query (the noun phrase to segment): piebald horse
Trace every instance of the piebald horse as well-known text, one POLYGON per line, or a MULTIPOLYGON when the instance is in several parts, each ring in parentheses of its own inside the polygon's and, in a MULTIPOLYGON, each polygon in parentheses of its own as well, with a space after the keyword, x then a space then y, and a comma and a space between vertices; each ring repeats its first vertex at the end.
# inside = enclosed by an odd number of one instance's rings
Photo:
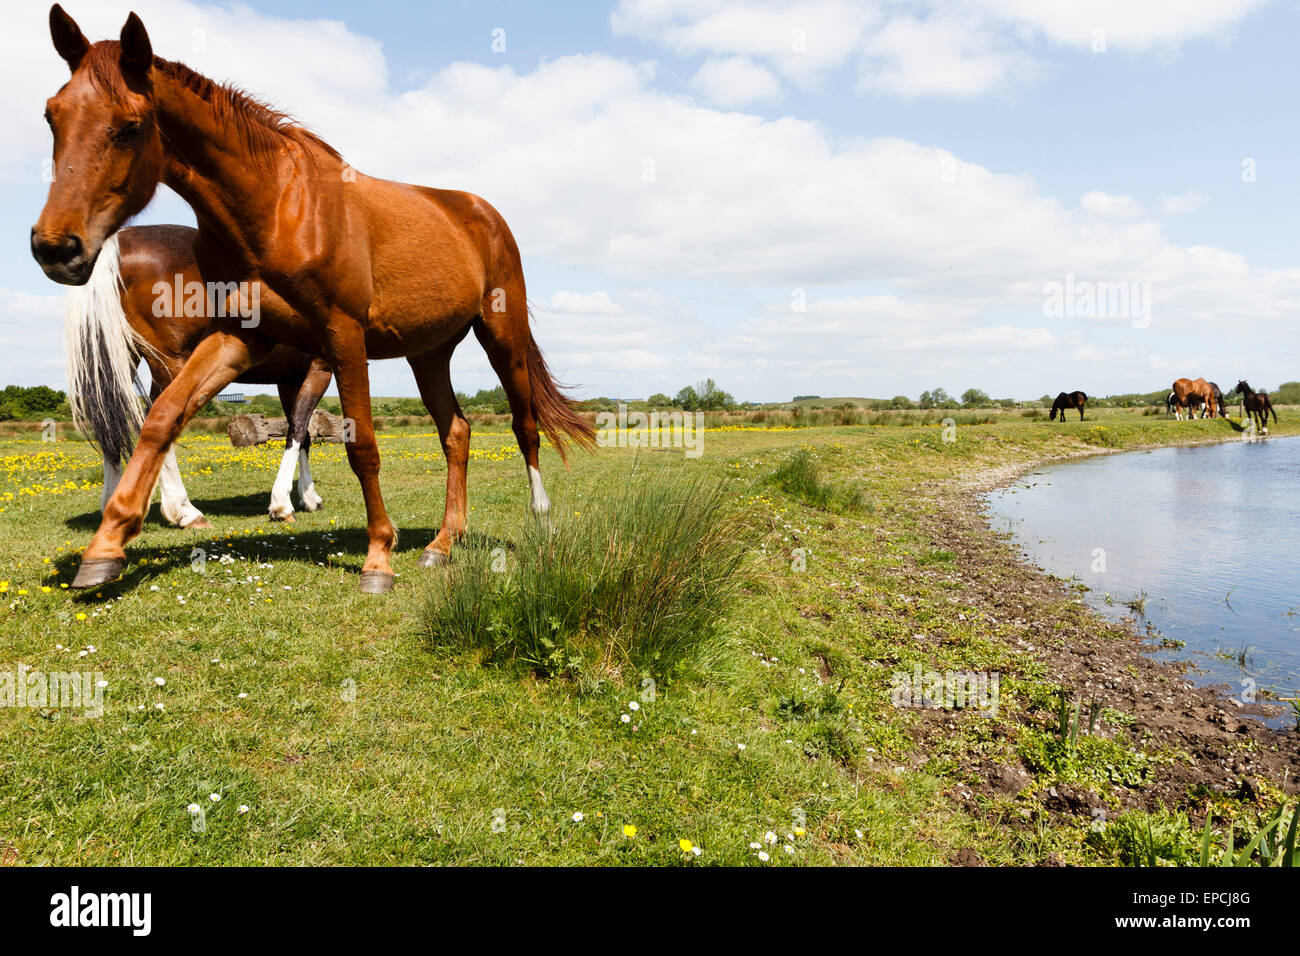
POLYGON ((1059 411, 1061 421, 1065 421, 1065 414, 1068 409, 1075 408, 1079 411, 1080 421, 1084 421, 1084 411, 1087 399, 1086 393, 1078 391, 1068 393, 1064 392, 1059 393, 1053 404, 1050 415, 1050 420, 1056 420, 1059 411))
POLYGON ((1217 412, 1222 414, 1222 408, 1216 408, 1213 387, 1203 378, 1192 379, 1178 378, 1172 385, 1176 413, 1176 417, 1181 421, 1185 410, 1189 420, 1193 417, 1195 405, 1202 405, 1201 417, 1212 416, 1217 412))
MULTIPOLYGON (((187 309, 195 290, 206 291, 191 251, 196 230, 182 225, 126 227, 105 241, 87 284, 69 290, 65 335, 71 406, 75 425, 94 440, 102 451, 104 482, 101 509, 106 505, 121 477, 121 467, 145 418, 135 374, 142 358, 151 372, 151 399, 156 400, 210 330, 211 319, 206 310, 187 309)), ((262 362, 238 377, 238 382, 276 385, 290 425, 284 456, 271 493, 269 515, 272 520, 293 520, 294 510, 290 495, 295 466, 299 469, 298 492, 303 511, 316 511, 323 502, 313 483, 309 461, 309 419, 333 376, 325 363, 291 347, 275 346, 262 362)), ((163 519, 176 526, 195 530, 212 526, 188 498, 173 449, 168 449, 159 478, 163 519)))
POLYGON ((563 435, 589 448, 595 433, 554 384, 531 333, 520 251, 500 214, 477 195, 374 179, 353 169, 323 140, 233 88, 216 83, 181 64, 155 56, 143 21, 130 13, 117 40, 92 43, 57 3, 49 13, 53 45, 71 69, 71 78, 47 103, 56 174, 31 238, 32 253, 50 279, 72 285, 85 284, 105 241, 146 204, 163 181, 191 205, 198 224, 193 255, 203 277, 233 290, 225 313, 152 405, 122 478, 85 553, 73 586, 95 587, 118 576, 125 563, 125 543, 137 534, 164 456, 194 412, 281 343, 323 358, 335 375, 345 416, 353 421, 355 438, 345 446, 365 499, 369 545, 359 584, 364 592, 383 593, 392 588, 391 554, 398 536, 382 500, 367 364, 371 358, 407 357, 426 407, 435 418, 448 468, 445 513, 440 530, 421 555, 420 566, 443 564, 466 527, 466 467, 471 430, 455 399, 448 370, 452 352, 472 328, 506 390, 528 477, 534 514, 550 509, 538 466, 539 424, 563 455, 563 435), (261 298, 261 318, 254 329, 240 323, 254 287, 261 298))
POLYGON ((1243 407, 1247 415, 1259 425, 1261 434, 1268 435, 1268 416, 1271 411, 1275 423, 1279 421, 1268 392, 1256 392, 1243 379, 1237 383, 1236 390, 1241 396, 1243 407))

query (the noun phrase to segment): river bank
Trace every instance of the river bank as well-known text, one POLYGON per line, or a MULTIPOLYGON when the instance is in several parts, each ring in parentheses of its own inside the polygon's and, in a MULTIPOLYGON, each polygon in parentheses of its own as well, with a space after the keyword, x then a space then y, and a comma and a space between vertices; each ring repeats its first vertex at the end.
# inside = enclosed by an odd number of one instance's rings
MULTIPOLYGON (((1073 705, 1081 702, 1085 735, 1091 705, 1101 708, 1096 733, 1120 748, 1098 748, 1098 758, 1119 759, 1100 774, 1059 774, 1033 758, 1007 761, 983 760, 973 753, 967 766, 978 782, 958 798, 971 813, 990 813, 999 825, 1040 825, 1049 821, 1069 827, 1087 826, 1086 842, 1105 832, 1105 820, 1129 809, 1162 816, 1184 811, 1195 826, 1203 824, 1207 813, 1224 822, 1300 791, 1300 731, 1281 720, 1273 730, 1254 717, 1289 718, 1290 709, 1274 703, 1243 703, 1228 685, 1195 686, 1186 676, 1189 664, 1156 661, 1150 654, 1161 646, 1159 634, 1133 616, 1111 622, 1086 607, 1076 587, 1029 564, 1009 535, 993 530, 982 495, 1053 464, 1082 457, 1241 440, 1234 435, 1211 438, 1165 434, 1158 441, 1130 436, 1116 448, 1084 448, 1033 456, 976 471, 950 487, 937 483, 933 492, 944 501, 941 520, 932 516, 922 524, 937 546, 957 555, 964 597, 993 617, 1023 621, 1027 638, 1017 638, 1018 648, 1035 662, 1040 678, 1059 688, 1071 702, 1066 719, 1073 718, 1073 705), (1120 749, 1134 759, 1126 771, 1120 749)), ((1059 713, 1020 711, 1019 722, 1032 733, 1055 733, 1059 713)), ((944 728, 931 720, 918 736, 920 746, 944 728)), ((1274 430, 1276 438, 1295 433, 1274 430)))

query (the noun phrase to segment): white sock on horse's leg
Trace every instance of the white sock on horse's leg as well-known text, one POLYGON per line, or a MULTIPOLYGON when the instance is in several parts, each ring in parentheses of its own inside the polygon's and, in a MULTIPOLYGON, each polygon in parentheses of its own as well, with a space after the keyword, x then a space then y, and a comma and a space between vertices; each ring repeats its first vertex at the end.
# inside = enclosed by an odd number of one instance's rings
POLYGON ((269 510, 270 517, 274 520, 284 520, 291 516, 294 511, 290 497, 295 468, 298 462, 299 443, 291 441, 284 451, 277 475, 272 488, 269 510))
POLYGON ((163 462, 158 484, 161 495, 161 509, 164 519, 175 526, 184 528, 203 518, 203 513, 190 502, 180 474, 174 450, 169 448, 163 462))
POLYGON ((112 461, 105 455, 102 462, 103 476, 103 488, 101 496, 101 512, 105 509, 108 502, 120 481, 122 476, 120 462, 112 461))
POLYGON ((319 509, 323 501, 320 495, 316 492, 309 462, 309 447, 304 447, 299 450, 298 461, 298 491, 303 510, 310 512, 319 509))
POLYGON ((545 490, 539 470, 531 466, 527 468, 530 490, 530 507, 533 514, 539 517, 547 515, 550 507, 550 502, 545 490))

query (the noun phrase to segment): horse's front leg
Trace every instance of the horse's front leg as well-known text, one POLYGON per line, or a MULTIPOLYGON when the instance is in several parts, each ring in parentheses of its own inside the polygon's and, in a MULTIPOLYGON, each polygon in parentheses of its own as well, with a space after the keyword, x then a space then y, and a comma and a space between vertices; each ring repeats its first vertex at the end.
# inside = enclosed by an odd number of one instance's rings
POLYGON ((105 506, 100 526, 86 550, 72 586, 76 588, 94 588, 115 578, 125 564, 124 544, 138 534, 167 451, 196 412, 252 364, 249 344, 234 336, 218 332, 203 340, 188 359, 181 371, 164 390, 150 410, 140 431, 136 447, 116 489, 105 506))
POLYGON ((384 593, 392 589, 394 577, 390 561, 397 539, 397 532, 385 509, 378 479, 380 463, 372 415, 364 332, 355 320, 336 313, 330 320, 327 357, 337 381, 344 416, 352 424, 351 435, 345 434, 345 445, 350 464, 361 485, 367 513, 368 552, 361 575, 360 588, 365 593, 384 593))

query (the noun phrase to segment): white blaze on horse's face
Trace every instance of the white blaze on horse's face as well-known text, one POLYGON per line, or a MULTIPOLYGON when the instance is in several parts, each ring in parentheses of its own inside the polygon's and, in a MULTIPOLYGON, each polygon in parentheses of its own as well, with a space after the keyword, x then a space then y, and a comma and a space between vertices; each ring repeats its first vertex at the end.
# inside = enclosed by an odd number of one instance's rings
POLYGON ((299 442, 291 441, 286 448, 272 489, 269 510, 271 520, 286 520, 292 516, 294 510, 289 496, 299 456, 299 442))
POLYGON ((549 513, 550 503, 544 488, 539 470, 529 465, 528 474, 531 496, 530 506, 533 514, 540 517, 549 513))

